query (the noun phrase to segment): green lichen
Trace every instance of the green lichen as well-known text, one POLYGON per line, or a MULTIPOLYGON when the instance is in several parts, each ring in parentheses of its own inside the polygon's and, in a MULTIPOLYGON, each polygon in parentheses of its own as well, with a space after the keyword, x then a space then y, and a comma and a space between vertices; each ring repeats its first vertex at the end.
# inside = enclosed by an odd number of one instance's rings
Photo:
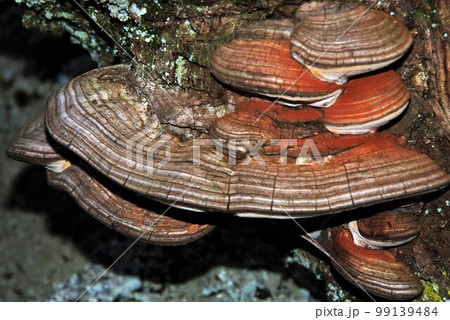
POLYGON ((106 65, 111 63, 113 56, 117 56, 123 61, 129 60, 130 45, 135 41, 149 43, 157 38, 151 25, 147 23, 140 24, 141 20, 148 14, 148 6, 140 1, 116 0, 99 0, 87 2, 82 0, 78 2, 83 9, 80 9, 73 1, 49 0, 16 0, 17 3, 25 5, 30 9, 23 17, 24 25, 29 28, 36 28, 44 32, 49 31, 56 34, 69 33, 73 42, 82 45, 100 65, 106 65), (98 28, 92 28, 94 22, 105 32, 99 32, 98 28))
POLYGON ((180 26, 180 27, 178 30, 178 34, 186 35, 184 34, 186 34, 192 37, 195 37, 197 34, 195 30, 192 27, 189 20, 185 20, 180 26))
POLYGON ((225 270, 220 270, 217 275, 217 278, 219 283, 215 285, 207 287, 202 290, 202 296, 208 296, 217 295, 223 292, 226 294, 225 301, 256 301, 255 297, 255 293, 258 285, 254 279, 250 280, 249 282, 238 285, 233 279, 232 275, 225 270))
POLYGON ((333 302, 350 302, 356 300, 351 295, 340 286, 333 282, 329 282, 327 283, 326 292, 327 300, 333 302))
POLYGON ((139 20, 141 17, 147 13, 147 8, 144 6, 139 6, 135 3, 131 3, 127 0, 100 0, 100 2, 106 6, 109 11, 109 15, 113 18, 117 19, 122 22, 125 22, 131 19, 139 20))
POLYGON ((313 273, 316 278, 316 279, 321 280, 323 279, 323 273, 324 273, 321 265, 311 261, 310 255, 304 251, 300 250, 294 250, 293 255, 293 256, 288 257, 287 262, 288 264, 292 264, 294 263, 303 267, 313 273))
POLYGON ((131 14, 139 18, 147 13, 147 9, 144 7, 139 8, 134 2, 130 7, 130 9, 129 10, 131 14))
POLYGON ((187 73, 188 71, 186 68, 186 62, 182 56, 179 56, 176 61, 175 63, 176 65, 176 76, 177 82, 180 86, 182 84, 182 80, 187 73))
MULTIPOLYGON (((29 28, 35 28, 43 32, 50 32, 57 35, 60 35, 66 32, 70 34, 72 42, 80 45, 89 52, 93 60, 97 61, 101 65, 109 64, 112 59, 113 53, 112 49, 98 33, 98 31, 92 28, 92 21, 87 20, 85 14, 76 9, 71 1, 67 1, 47 0, 49 1, 16 0, 17 3, 24 4, 30 9, 22 16, 23 25, 29 28)), ((86 7, 86 10, 91 17, 95 21, 99 19, 97 12, 93 12, 93 8, 86 7)))
POLYGON ((31 8, 32 7, 45 5, 51 3, 53 4, 57 1, 55 0, 15 0, 16 3, 21 4, 26 4, 27 6, 31 8))
POLYGON ((245 20, 250 20, 254 14, 257 20, 269 9, 263 2, 251 5, 258 9, 250 13, 235 0, 228 3, 217 1, 196 1, 180 0, 165 2, 154 0, 135 1, 131 0, 79 0, 80 8, 75 2, 58 0, 15 0, 20 4, 25 6, 29 9, 24 18, 24 26, 31 28, 37 28, 42 31, 50 31, 56 34, 69 33, 73 42, 79 44, 88 51, 93 59, 103 66, 119 61, 128 62, 134 57, 139 61, 150 66, 161 75, 167 83, 200 90, 212 89, 215 84, 209 73, 209 60, 214 48, 231 37, 235 27, 245 20), (216 21, 222 21, 226 23, 218 25, 216 21))
POLYGON ((130 19, 129 12, 129 4, 128 0, 101 0, 101 3, 105 3, 109 11, 110 16, 114 18, 116 18, 120 21, 124 22, 130 19))

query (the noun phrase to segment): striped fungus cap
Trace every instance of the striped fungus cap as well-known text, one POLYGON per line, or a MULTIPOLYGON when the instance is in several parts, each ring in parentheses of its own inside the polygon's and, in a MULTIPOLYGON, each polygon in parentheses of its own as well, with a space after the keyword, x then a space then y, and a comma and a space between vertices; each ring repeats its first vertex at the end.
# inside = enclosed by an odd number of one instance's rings
MULTIPOLYGON (((387 134, 367 135, 329 138, 330 134, 320 134, 316 137, 311 137, 321 151, 322 145, 326 164, 297 165, 298 161, 280 164, 279 156, 261 155, 262 162, 238 159, 234 165, 226 154, 218 154, 209 134, 202 134, 201 147, 196 139, 186 139, 182 132, 178 131, 177 118, 162 110, 176 109, 177 92, 173 92, 169 100, 150 79, 143 93, 135 91, 142 79, 133 69, 120 65, 89 72, 73 80, 52 95, 47 108, 47 130, 56 141, 78 155, 101 173, 127 189, 160 202, 194 210, 228 212, 244 216, 285 218, 313 216, 327 214, 434 191, 448 184, 450 178, 436 163, 427 156, 401 146, 397 140, 387 134), (192 159, 196 151, 199 159, 192 159), (152 96, 151 100, 143 97, 152 96)), ((277 139, 289 137, 304 139, 310 135, 300 136, 297 131, 279 127, 267 132, 267 124, 274 121, 268 117, 256 122, 254 128, 242 129, 242 125, 252 123, 256 117, 248 118, 251 113, 244 113, 218 130, 218 124, 234 115, 229 112, 225 116, 211 121, 210 132, 216 132, 226 142, 229 137, 235 137, 238 131, 250 136, 252 132, 259 131, 263 137, 277 139)), ((184 103, 188 115, 203 110, 205 121, 192 120, 191 126, 185 130, 199 131, 209 120, 210 104, 183 96, 183 100, 178 100, 179 105, 184 103)), ((187 122, 187 118, 183 118, 183 127, 187 122)))
POLYGON ((213 54, 211 61, 211 72, 218 80, 236 89, 275 99, 279 98, 278 103, 294 106, 307 104, 319 107, 326 107, 332 105, 343 91, 343 86, 321 81, 316 78, 304 67, 291 58, 289 46, 289 42, 285 40, 251 39, 236 39, 219 47, 213 54))
POLYGON ((409 269, 404 263, 396 259, 392 253, 386 250, 380 249, 376 249, 360 246, 354 243, 351 232, 347 229, 341 226, 332 229, 328 248, 332 263, 341 275, 356 286, 361 287, 368 292, 390 300, 405 300, 412 299, 419 295, 423 290, 422 285, 418 277, 413 273, 409 269))
MULTIPOLYGON (((326 1, 321 3, 311 2, 300 6, 295 17, 296 24, 288 20, 268 20, 243 26, 236 31, 236 39, 217 48, 211 58, 211 72, 220 81, 238 90, 264 97, 268 97, 277 103, 292 106, 306 105, 330 108, 325 110, 323 120, 328 130, 340 134, 361 134, 375 131, 380 127, 401 114, 407 107, 410 95, 400 78, 391 70, 351 80, 346 86, 321 81, 315 77, 329 81, 318 75, 314 68, 319 66, 319 56, 325 59, 327 53, 336 56, 332 50, 340 51, 342 56, 349 55, 355 60, 351 63, 346 63, 342 57, 342 65, 333 60, 333 67, 338 67, 345 71, 346 75, 364 73, 383 67, 379 62, 366 68, 357 63, 357 54, 367 52, 364 41, 348 40, 349 46, 345 45, 347 37, 354 37, 355 32, 361 37, 360 30, 354 30, 365 26, 378 37, 379 28, 387 24, 408 35, 406 40, 400 37, 395 41, 406 41, 406 49, 396 55, 397 60, 410 45, 411 38, 405 27, 395 21, 389 16, 377 11, 366 11, 367 7, 331 4, 326 1), (345 21, 352 21, 351 27, 338 41, 315 57, 315 62, 309 64, 299 60, 296 47, 292 45, 296 41, 296 35, 304 28, 314 27, 314 19, 321 19, 324 14, 327 20, 318 26, 323 28, 335 22, 339 27, 345 21), (380 26, 373 16, 382 18, 380 26), (302 63, 295 63, 290 54, 302 63), (308 18, 313 20, 310 26, 308 18), (288 39, 292 44, 289 49, 288 39), (360 71, 354 73, 355 68, 360 71)), ((381 36, 375 44, 389 51, 394 44, 389 37, 387 45, 381 36)), ((316 39, 310 36, 305 36, 306 40, 327 45, 326 39, 316 39)), ((319 37, 321 32, 331 37, 336 31, 336 27, 331 27, 334 31, 320 31, 314 36, 319 37)), ((376 59, 384 57, 382 49, 376 59)), ((307 56, 311 55, 306 51, 301 50, 307 56)))
POLYGON ((47 178, 50 185, 71 195, 83 210, 110 228, 125 235, 140 239, 146 242, 161 245, 176 245, 191 242, 209 233, 215 226, 201 222, 201 217, 196 217, 179 210, 173 210, 166 214, 164 206, 160 205, 126 190, 100 175, 82 160, 77 157, 57 143, 48 135, 45 129, 45 116, 42 114, 26 124, 8 149, 7 154, 14 159, 34 164, 43 165, 47 168, 47 178))
POLYGON ((388 248, 398 246, 409 242, 418 236, 420 229, 415 215, 422 207, 422 203, 415 203, 404 206, 400 206, 394 209, 385 210, 382 206, 375 215, 352 221, 339 227, 334 227, 326 233, 329 237, 327 248, 332 262, 338 272, 345 278, 368 292, 390 300, 406 300, 415 298, 422 292, 423 288, 419 278, 403 262, 398 260, 388 248))
MULTIPOLYGON (((167 87, 134 67, 121 65, 94 70, 72 80, 50 96, 45 114, 26 124, 7 152, 15 159, 45 166, 48 170, 48 180, 51 185, 70 194, 84 210, 103 223, 121 233, 156 244, 172 245, 190 242, 208 233, 215 225, 203 221, 201 211, 222 212, 246 217, 297 218, 325 215, 423 194, 443 188, 450 183, 450 176, 427 156, 402 146, 398 139, 386 133, 372 133, 378 128, 400 114, 409 102, 409 93, 394 71, 387 71, 347 81, 348 77, 382 68, 399 59, 410 47, 412 40, 406 28, 384 13, 353 5, 339 5, 325 1, 320 3, 310 2, 300 6, 293 20, 269 20, 239 28, 234 40, 219 47, 212 56, 211 72, 220 81, 236 89, 276 100, 283 106, 254 98, 235 105, 224 103, 209 95, 167 87), (320 158, 304 160, 303 145, 312 142, 320 158), (156 202, 179 208, 168 214, 156 202), (281 149, 285 151, 285 158, 280 158, 281 149), (335 134, 359 134, 341 137, 335 134)), ((391 211, 334 228, 331 233, 328 251, 336 268, 344 277, 378 296, 400 300, 415 297, 422 289, 418 279, 390 253, 379 248, 402 244, 418 236, 418 227, 408 216, 391 211)))
POLYGON ((307 67, 320 80, 338 83, 346 83, 348 77, 380 69, 389 65, 402 57, 412 45, 412 38, 410 33, 402 24, 386 13, 370 9, 364 5, 335 3, 328 1, 307 3, 299 7, 295 15, 296 23, 290 39, 292 57, 307 67))

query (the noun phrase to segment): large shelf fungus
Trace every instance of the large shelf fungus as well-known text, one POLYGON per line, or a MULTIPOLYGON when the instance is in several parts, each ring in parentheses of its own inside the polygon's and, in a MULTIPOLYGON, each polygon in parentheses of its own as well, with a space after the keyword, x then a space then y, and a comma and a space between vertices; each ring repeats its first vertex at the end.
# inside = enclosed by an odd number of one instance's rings
MULTIPOLYGON (((404 26, 385 13, 371 10, 367 7, 350 4, 335 4, 325 1, 306 3, 299 7, 293 20, 269 21, 251 24, 238 29, 234 40, 219 47, 212 56, 211 71, 218 80, 234 88, 274 99, 274 103, 251 101, 237 106, 236 111, 214 122, 210 131, 214 138, 230 141, 244 137, 250 138, 251 144, 233 144, 233 155, 242 157, 253 153, 252 147, 257 139, 265 155, 278 154, 284 149, 288 158, 294 158, 297 165, 302 165, 301 172, 288 166, 278 166, 273 190, 267 189, 274 199, 271 203, 272 208, 281 207, 290 217, 299 217, 287 208, 309 208, 311 197, 318 212, 325 205, 331 210, 350 199, 354 207, 370 199, 377 203, 394 199, 415 189, 410 180, 388 185, 403 174, 387 168, 393 163, 397 169, 407 164, 402 162, 416 157, 387 134, 373 134, 381 127, 401 114, 409 103, 410 95, 399 76, 392 70, 379 71, 402 57, 412 44, 412 37, 404 26), (302 154, 300 145, 307 140, 313 141, 317 152, 326 157, 322 168, 317 167, 317 160, 298 161, 297 155, 302 154), (317 94, 316 88, 326 88, 327 81, 341 85, 339 94, 330 99, 317 94), (348 189, 340 183, 340 162, 343 166, 348 189), (287 58, 286 40, 290 40, 290 54, 299 64, 287 58), (362 135, 358 137, 334 136, 326 131, 342 135, 362 135), (327 107, 316 111, 303 105, 327 107), (275 142, 292 138, 295 143, 275 142), (310 80, 314 77, 325 82, 321 84, 310 80), (350 198, 343 194, 341 190, 349 190, 350 198), (302 107, 290 109, 279 104, 302 107), (282 179, 287 171, 290 175, 289 179, 282 179), (349 77, 360 75, 347 83, 349 77), (301 192, 309 187, 308 195, 301 192), (375 189, 365 188, 366 183, 375 189), (308 101, 305 96, 315 97, 308 101), (312 180, 304 179, 309 174, 312 180), (366 161, 372 165, 364 167, 366 161), (314 181, 314 187, 307 182, 314 181)), ((403 244, 417 237, 418 228, 408 217, 396 212, 385 213, 348 224, 355 242, 343 241, 349 238, 346 229, 333 231, 329 248, 333 263, 344 277, 373 294, 391 299, 411 299, 421 292, 420 280, 401 262, 396 260, 390 253, 375 249, 403 244)), ((428 165, 419 161, 412 166, 424 170, 428 165)), ((444 173, 443 186, 449 184, 448 175, 444 173)), ((245 213, 240 215, 258 217, 257 213, 245 213)))
MULTIPOLYGON (((183 211, 176 215, 161 215, 119 195, 113 190, 124 190, 171 206, 194 211, 221 212, 247 217, 281 218, 285 219, 320 216, 427 193, 444 187, 450 183, 450 176, 427 156, 403 147, 397 138, 385 133, 348 136, 337 136, 323 128, 321 114, 305 108, 297 109, 279 107, 266 115, 258 108, 259 100, 250 100, 233 107, 227 103, 221 104, 210 97, 198 97, 195 92, 180 92, 169 88, 163 90, 154 79, 144 79, 140 69, 120 65, 92 71, 74 79, 50 97, 45 116, 46 135, 43 120, 27 125, 8 153, 16 159, 48 166, 66 157, 51 154, 51 150, 73 154, 79 160, 70 163, 58 173, 49 173, 50 184, 71 194, 82 208, 102 222, 118 231, 133 237, 145 237, 146 241, 159 244, 173 244, 186 243, 204 235, 213 227, 210 222, 196 223, 198 213, 183 211), (321 158, 313 158, 302 152, 305 143, 313 148, 321 158), (247 140, 236 153, 229 153, 232 140, 238 141, 247 140), (222 153, 218 153, 218 141, 225 146, 222 153), (294 140, 293 144, 283 145, 283 139, 294 140), (211 111, 211 103, 217 106, 211 111), (286 149, 284 156, 279 151, 286 149)), ((392 297, 397 297, 394 289, 392 297)))
MULTIPOLYGON (((345 145, 346 149, 336 151, 324 166, 319 164, 304 167, 293 163, 281 164, 279 155, 261 155, 261 162, 241 157, 235 164, 226 153, 216 153, 217 146, 208 134, 199 135, 197 139, 187 139, 180 137, 181 133, 162 123, 162 117, 173 126, 177 120, 166 113, 160 114, 159 109, 168 107, 167 103, 185 105, 188 111, 187 100, 166 100, 153 96, 154 102, 150 103, 135 92, 135 77, 139 77, 135 70, 125 66, 116 66, 88 73, 73 80, 54 94, 49 100, 47 111, 47 128, 51 136, 59 143, 78 155, 103 174, 128 189, 161 202, 193 210, 228 212, 246 216, 289 218, 286 212, 295 217, 302 217, 327 214, 395 199, 408 197, 436 190, 448 183, 448 175, 428 157, 402 147, 392 138, 384 134, 365 137, 355 137, 353 144, 345 145)), ((252 140, 255 136, 275 139, 286 138, 307 138, 298 136, 279 136, 276 130, 269 131, 270 119, 250 125, 258 116, 248 119, 250 113, 242 114, 219 130, 219 124, 232 116, 230 113, 212 123, 211 132, 228 134, 214 137, 224 139, 224 149, 228 144, 229 137, 252 140), (252 137, 252 130, 261 133, 252 137), (264 122, 266 127, 257 127, 264 122)), ((193 123, 193 130, 200 130, 206 119, 201 125, 193 123)), ((155 86, 149 79, 148 87, 155 86)), ((315 143, 320 146, 320 135, 315 143)), ((334 139, 338 144, 342 139, 334 139)))
POLYGON ((165 212, 167 208, 153 203, 144 199, 140 199, 119 187, 111 184, 107 181, 99 182, 103 179, 96 179, 95 174, 76 163, 61 172, 48 171, 47 176, 49 185, 70 194, 82 209, 107 226, 125 235, 158 245, 177 245, 189 243, 208 234, 216 226, 203 222, 201 217, 188 215, 180 210, 173 210, 169 214, 165 212), (154 209, 160 207, 160 210, 154 209))

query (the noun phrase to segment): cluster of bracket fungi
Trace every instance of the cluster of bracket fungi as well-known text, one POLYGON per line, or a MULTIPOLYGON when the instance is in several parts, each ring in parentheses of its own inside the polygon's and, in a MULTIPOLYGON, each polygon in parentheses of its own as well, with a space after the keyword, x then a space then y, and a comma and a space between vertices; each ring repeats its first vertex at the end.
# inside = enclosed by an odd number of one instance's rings
MULTIPOLYGON (((215 227, 197 217, 222 212, 244 217, 281 218, 303 218, 332 214, 401 199, 407 199, 444 188, 450 183, 450 176, 427 156, 402 146, 401 139, 377 129, 402 113, 408 104, 410 95, 396 72, 385 68, 403 56, 412 44, 412 39, 407 29, 387 14, 361 6, 336 4, 326 1, 307 3, 299 7, 293 19, 260 22, 239 28, 233 40, 220 46, 214 53, 211 62, 211 73, 221 82, 248 95, 243 96, 230 92, 232 99, 224 101, 206 94, 167 86, 144 72, 140 65, 120 65, 93 70, 70 81, 51 96, 45 113, 25 126, 8 150, 9 155, 18 160, 46 166, 50 185, 70 193, 84 210, 108 226, 122 233, 154 244, 169 245, 188 243, 206 234, 215 227), (322 161, 302 153, 305 141, 312 141, 322 161), (154 201, 181 209, 164 211, 154 201), (216 152, 219 145, 224 148, 222 153, 216 152)), ((370 293, 389 299, 411 299, 422 291, 420 280, 404 264, 383 248, 402 244, 416 237, 419 229, 411 215, 418 210, 415 204, 387 211, 326 230, 324 246, 337 270, 347 279, 370 293)))

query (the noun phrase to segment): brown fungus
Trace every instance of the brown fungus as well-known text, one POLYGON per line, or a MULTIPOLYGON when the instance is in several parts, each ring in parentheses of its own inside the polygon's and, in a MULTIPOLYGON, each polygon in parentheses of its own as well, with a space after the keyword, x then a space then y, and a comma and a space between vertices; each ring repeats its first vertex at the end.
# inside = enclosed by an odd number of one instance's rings
MULTIPOLYGON (((155 212, 152 200, 192 211, 225 212, 245 217, 299 218, 330 214, 430 192, 448 186, 450 176, 428 157, 403 147, 399 139, 385 133, 364 134, 373 131, 402 112, 410 96, 395 72, 390 71, 351 81, 345 86, 319 81, 313 75, 323 80, 344 83, 347 77, 381 68, 400 58, 411 45, 411 36, 405 28, 386 14, 347 4, 340 6, 324 1, 306 3, 299 8, 294 20, 268 21, 243 27, 236 32, 236 39, 218 48, 212 58, 211 69, 216 78, 232 87, 260 96, 267 96, 287 105, 304 105, 330 107, 344 90, 343 94, 331 108, 319 110, 306 107, 290 108, 255 99, 234 106, 202 93, 169 88, 135 67, 117 66, 95 70, 76 78, 52 95, 46 111, 47 135, 42 121, 28 124, 8 152, 15 159, 48 166, 49 184, 71 194, 83 209, 105 224, 122 233, 158 244, 181 244, 197 239, 211 230, 214 226, 196 221, 200 214, 184 211, 161 216, 155 212), (305 153, 303 148, 308 142, 315 157, 305 153), (337 136, 323 128, 341 134, 362 134, 357 136, 337 136)), ((417 234, 413 223, 402 216, 378 215, 349 226, 363 240, 365 247, 356 245, 351 233, 343 227, 333 229, 328 247, 334 264, 343 276, 374 294, 391 299, 409 299, 421 292, 421 286, 416 277, 387 251, 373 249, 366 246, 396 245, 409 240, 417 234)))
POLYGON ((360 219, 349 223, 349 228, 352 233, 354 240, 358 240, 362 245, 366 245, 372 247, 386 247, 399 246, 412 240, 418 236, 420 229, 416 219, 413 214, 416 210, 405 212, 405 207, 382 212, 370 217, 360 219))
POLYGON ((317 79, 305 68, 290 57, 289 42, 282 40, 249 40, 237 39, 218 47, 211 58, 211 72, 220 81, 237 89, 272 98, 278 98, 279 103, 295 106, 305 104, 321 107, 328 107, 334 103, 343 90, 343 86, 323 82, 317 79))
POLYGON ((70 162, 66 160, 61 153, 64 153, 64 148, 59 145, 48 136, 45 127, 45 114, 42 113, 25 124, 12 142, 8 149, 6 151, 7 155, 15 160, 45 166, 49 169, 55 171, 61 171, 70 166, 70 162))
POLYGON ((361 247, 355 244, 350 231, 342 227, 336 227, 332 229, 329 244, 329 252, 333 264, 342 276, 352 283, 359 287, 363 287, 367 291, 378 296, 393 300, 406 300, 414 298, 422 292, 422 286, 417 276, 412 273, 405 264, 399 261, 389 252, 385 250, 380 250, 361 247))
POLYGON ((400 78, 393 70, 351 80, 348 85, 345 91, 338 99, 335 104, 324 112, 324 125, 330 131, 340 134, 361 134, 373 131, 399 116, 406 108, 409 102, 410 94, 400 78))
POLYGON ((214 229, 214 225, 207 224, 199 217, 192 213, 182 212, 184 210, 173 210, 169 213, 165 213, 165 208, 145 199, 141 199, 122 190, 108 181, 100 182, 101 179, 96 179, 94 174, 76 164, 59 173, 48 171, 47 175, 49 185, 55 188, 66 192, 71 195, 83 210, 110 228, 122 234, 154 244, 163 245, 177 245, 189 243, 202 237, 214 229), (159 207, 158 212, 153 211, 159 207))
MULTIPOLYGON (((334 154, 330 154, 325 165, 316 164, 304 166, 297 165, 298 161, 282 164, 279 156, 261 155, 261 161, 256 157, 247 157, 232 165, 226 155, 217 153, 214 143, 208 135, 201 136, 203 140, 181 138, 178 132, 162 124, 161 117, 170 123, 176 123, 176 119, 169 119, 167 114, 161 115, 159 109, 168 107, 174 101, 153 96, 150 102, 135 92, 137 72, 123 65, 93 71, 75 79, 51 96, 47 110, 47 128, 52 137, 78 155, 103 174, 128 189, 155 200, 191 210, 228 212, 244 216, 289 218, 288 214, 294 217, 304 217, 335 213, 346 210, 430 192, 441 188, 449 183, 449 176, 435 163, 430 158, 415 151, 403 148, 395 139, 385 134, 353 138, 360 141, 334 154), (197 151, 198 158, 192 158, 197 151)), ((151 80, 147 80, 148 91, 155 87, 151 80)), ((236 130, 232 126, 228 131, 232 133, 236 130)), ((185 104, 188 111, 191 107, 185 104)))
POLYGON ((83 210, 110 228, 125 235, 158 245, 175 245, 184 244, 195 240, 207 234, 213 229, 214 225, 199 222, 202 218, 189 213, 173 210, 168 214, 164 211, 164 207, 154 203, 147 199, 141 198, 102 177, 80 159, 64 150, 45 132, 45 118, 43 114, 26 124, 8 150, 8 154, 18 160, 30 163, 44 165, 47 169, 48 184, 57 189, 62 190, 70 194, 83 210), (71 158, 70 162, 64 158, 62 154, 71 158), (159 207, 160 213, 155 212, 154 209, 159 207))
POLYGON ((291 50, 293 58, 306 66, 318 79, 342 84, 346 82, 348 77, 380 69, 389 65, 403 56, 412 44, 412 38, 410 32, 399 22, 389 15, 381 11, 369 10, 366 6, 351 4, 341 4, 325 1, 308 3, 299 7, 296 16, 297 22, 291 37, 291 50))

